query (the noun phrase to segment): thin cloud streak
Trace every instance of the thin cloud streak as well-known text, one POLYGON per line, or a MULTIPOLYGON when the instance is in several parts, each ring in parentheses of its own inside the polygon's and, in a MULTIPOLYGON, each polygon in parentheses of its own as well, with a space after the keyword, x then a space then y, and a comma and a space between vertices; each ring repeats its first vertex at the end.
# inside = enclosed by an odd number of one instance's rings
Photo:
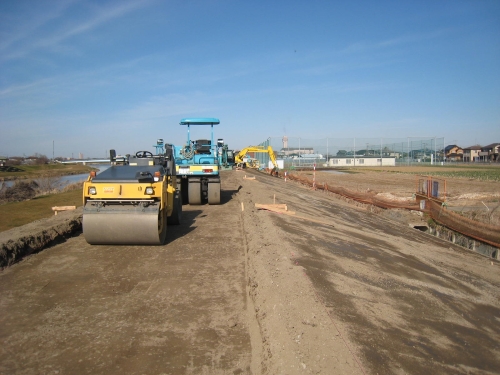
MULTIPOLYGON (((14 32, 10 31, 8 35, 3 37, 0 43, 0 51, 2 52, 17 42, 30 36, 37 30, 51 21, 58 18, 72 5, 82 0, 67 0, 56 3, 53 9, 49 12, 44 12, 36 11, 34 17, 27 19, 25 17, 24 22, 16 22, 19 20, 10 19, 11 23, 16 23, 14 32)), ((7 20, 3 21, 7 24, 7 20)))
POLYGON ((348 54, 355 53, 359 53, 387 48, 404 45, 413 44, 424 41, 439 38, 448 34, 453 30, 450 29, 442 29, 427 33, 414 34, 401 36, 377 42, 368 43, 366 42, 356 42, 341 50, 340 53, 348 54))
POLYGON ((50 44, 55 44, 74 36, 86 32, 95 28, 100 25, 116 18, 121 17, 130 12, 137 9, 148 5, 148 1, 129 1, 129 2, 122 4, 118 7, 115 7, 104 9, 100 12, 92 19, 88 20, 73 28, 68 30, 61 36, 54 37, 50 44))
MULTIPOLYGON (((31 54, 41 49, 53 48, 58 46, 63 42, 75 36, 83 34, 117 18, 119 18, 133 11, 150 5, 153 1, 145 0, 143 1, 131 1, 121 4, 117 7, 109 7, 100 9, 92 18, 86 20, 71 28, 64 30, 57 30, 50 36, 37 39, 33 42, 15 51, 5 54, 2 59, 3 61, 21 58, 31 54)), ((62 11, 69 8, 65 7, 54 14, 45 16, 45 22, 40 21, 39 26, 55 18, 62 16, 62 11)), ((30 35, 23 35, 22 38, 25 39, 30 35)), ((34 33, 37 29, 33 29, 31 35, 34 33)), ((20 36, 12 39, 20 39, 20 36)))

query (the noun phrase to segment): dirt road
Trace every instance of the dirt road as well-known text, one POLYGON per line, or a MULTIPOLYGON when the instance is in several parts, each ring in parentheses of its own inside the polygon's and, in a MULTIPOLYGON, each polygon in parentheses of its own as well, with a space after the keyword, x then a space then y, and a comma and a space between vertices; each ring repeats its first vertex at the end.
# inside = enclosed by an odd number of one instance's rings
POLYGON ((88 246, 82 235, 32 256, 0 273, 0 373, 11 374, 375 374, 406 374, 496 374, 500 368, 500 275, 498 263, 410 228, 407 224, 367 212, 328 195, 259 173, 230 171, 223 174, 221 206, 184 206, 183 225, 169 228, 168 243, 161 247, 131 246, 88 246), (255 203, 286 203, 294 215, 279 214, 255 208, 255 203), (257 179, 244 179, 245 174, 257 179))

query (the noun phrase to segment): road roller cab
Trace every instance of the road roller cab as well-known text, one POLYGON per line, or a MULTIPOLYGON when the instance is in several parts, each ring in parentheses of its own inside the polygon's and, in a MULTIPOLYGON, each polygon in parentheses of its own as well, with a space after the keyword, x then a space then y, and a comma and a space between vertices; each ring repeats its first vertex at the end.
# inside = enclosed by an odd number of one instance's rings
POLYGON ((167 145, 165 153, 157 156, 148 151, 140 151, 133 155, 128 155, 118 158, 113 150, 110 154, 111 167, 98 174, 92 172, 83 187, 83 233, 87 242, 91 244, 125 244, 160 245, 164 243, 168 224, 179 224, 182 210, 182 202, 175 175, 175 160, 173 154, 173 146, 167 145))

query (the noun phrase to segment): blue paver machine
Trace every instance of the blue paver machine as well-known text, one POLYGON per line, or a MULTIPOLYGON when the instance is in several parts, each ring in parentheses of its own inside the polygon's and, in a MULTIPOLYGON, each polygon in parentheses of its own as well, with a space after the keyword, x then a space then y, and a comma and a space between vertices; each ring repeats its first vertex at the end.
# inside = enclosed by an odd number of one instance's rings
POLYGON ((187 125, 187 143, 183 146, 175 146, 175 152, 176 174, 181 187, 182 200, 184 204, 197 205, 207 202, 210 204, 220 204, 220 177, 219 173, 220 169, 218 144, 214 142, 213 129, 214 125, 218 125, 221 122, 216 118, 185 118, 180 121, 180 125, 187 125), (192 141, 190 138, 190 125, 211 125, 211 139, 200 139, 192 141))
POLYGON ((235 165, 234 150, 229 150, 228 145, 224 143, 224 139, 218 139, 217 143, 218 149, 218 154, 220 169, 223 170, 231 170, 233 169, 235 165))

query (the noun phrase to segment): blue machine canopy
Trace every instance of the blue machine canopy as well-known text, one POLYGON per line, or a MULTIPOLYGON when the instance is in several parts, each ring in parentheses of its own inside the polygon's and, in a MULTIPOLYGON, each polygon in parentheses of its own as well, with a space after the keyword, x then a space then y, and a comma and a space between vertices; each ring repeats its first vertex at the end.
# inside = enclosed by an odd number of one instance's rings
POLYGON ((216 125, 220 123, 219 119, 215 118, 186 118, 181 120, 180 125, 216 125))

